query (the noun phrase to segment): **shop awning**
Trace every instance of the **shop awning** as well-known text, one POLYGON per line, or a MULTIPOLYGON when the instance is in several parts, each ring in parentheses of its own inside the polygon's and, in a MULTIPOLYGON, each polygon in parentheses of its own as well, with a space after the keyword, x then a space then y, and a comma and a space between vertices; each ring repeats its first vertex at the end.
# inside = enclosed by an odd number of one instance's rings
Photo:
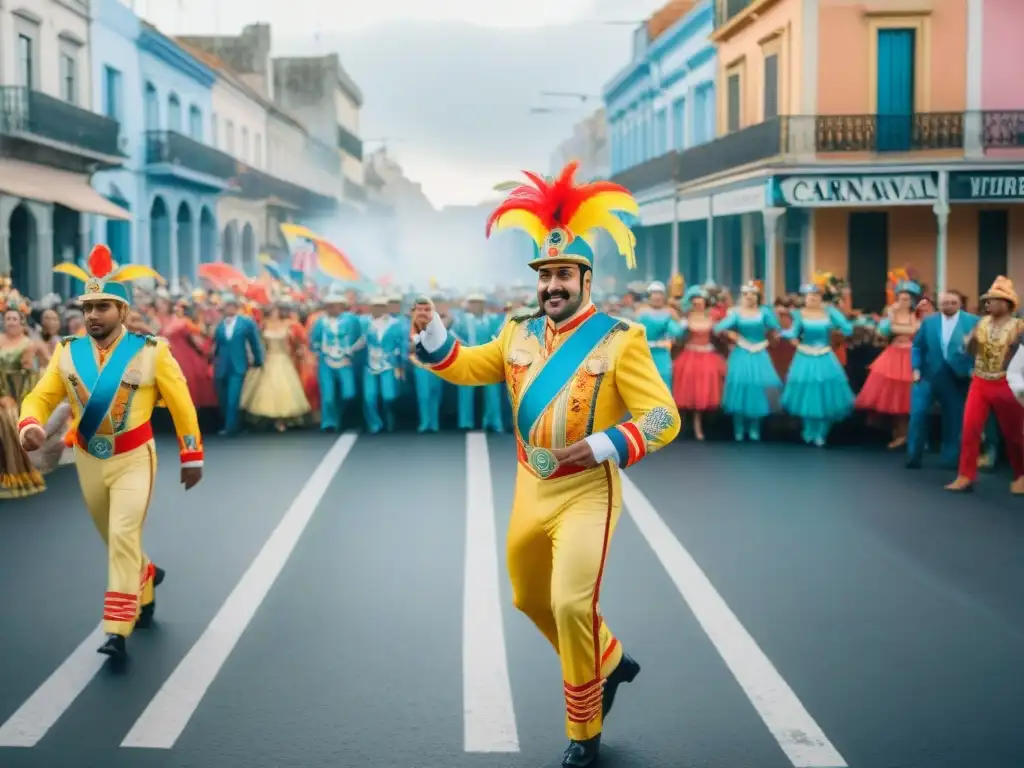
POLYGON ((0 191, 16 197, 56 204, 84 213, 92 213, 119 220, 131 220, 130 212, 108 200, 91 187, 86 175, 7 158, 0 158, 0 191))

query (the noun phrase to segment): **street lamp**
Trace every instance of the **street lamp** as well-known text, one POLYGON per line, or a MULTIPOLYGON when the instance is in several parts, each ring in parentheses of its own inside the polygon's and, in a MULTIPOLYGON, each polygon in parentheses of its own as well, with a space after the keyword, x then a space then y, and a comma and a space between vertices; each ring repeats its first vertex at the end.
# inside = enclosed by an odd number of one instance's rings
POLYGON ((600 97, 594 95, 576 92, 545 91, 541 91, 540 94, 543 97, 566 98, 578 99, 584 103, 589 100, 593 100, 600 97))
POLYGON ((580 110, 574 107, 531 107, 529 111, 532 114, 578 114, 580 110))

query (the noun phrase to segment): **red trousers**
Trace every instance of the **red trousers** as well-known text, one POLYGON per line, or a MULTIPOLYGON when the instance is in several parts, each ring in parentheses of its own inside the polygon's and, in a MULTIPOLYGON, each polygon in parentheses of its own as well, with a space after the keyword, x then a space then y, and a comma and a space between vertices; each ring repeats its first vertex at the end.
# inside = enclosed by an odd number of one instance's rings
POLYGON ((966 401, 963 420, 962 441, 958 474, 974 482, 977 476, 977 465, 984 428, 990 412, 994 413, 1004 440, 1007 458, 1010 464, 1014 479, 1024 476, 1024 407, 1016 399, 1006 379, 990 380, 973 377, 971 382, 966 401))

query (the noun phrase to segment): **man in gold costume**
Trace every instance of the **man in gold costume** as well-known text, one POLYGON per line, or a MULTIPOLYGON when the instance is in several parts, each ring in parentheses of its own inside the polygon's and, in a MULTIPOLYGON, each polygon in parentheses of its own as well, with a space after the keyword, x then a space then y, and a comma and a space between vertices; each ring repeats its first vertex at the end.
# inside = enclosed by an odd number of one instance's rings
POLYGON ((988 292, 981 297, 986 313, 965 341, 966 351, 975 358, 974 370, 964 410, 962 437, 958 477, 945 488, 955 492, 971 491, 977 478, 979 453, 985 426, 990 414, 994 413, 1004 440, 1007 458, 1014 476, 1010 489, 1015 495, 1024 495, 1024 407, 1016 398, 1007 377, 1008 367, 1024 332, 1024 321, 1012 315, 1020 303, 1012 283, 1008 278, 999 275, 988 292))
POLYGON ((66 399, 71 405, 75 427, 75 462, 85 503, 108 550, 108 576, 102 620, 106 638, 98 652, 120 660, 126 656, 126 639, 135 628, 150 626, 155 611, 154 588, 165 576, 145 555, 142 548, 142 530, 154 487, 157 463, 151 420, 153 408, 161 398, 173 417, 180 449, 181 481, 188 491, 201 480, 204 454, 196 413, 184 376, 164 340, 130 332, 123 326, 130 306, 125 283, 142 278, 160 278, 153 270, 136 264, 118 268, 106 246, 97 245, 89 256, 87 270, 68 262, 54 269, 83 281, 86 291, 81 297, 88 336, 65 338, 57 347, 42 378, 22 403, 19 426, 20 439, 27 450, 37 449, 46 437, 43 427, 53 410, 66 399))
POLYGON ((607 230, 632 268, 635 238, 622 218, 638 214, 637 205, 626 189, 608 182, 575 185, 575 164, 569 164, 553 182, 528 173, 533 185, 520 186, 492 213, 487 229, 520 228, 529 233, 539 249, 529 265, 538 272, 539 312, 510 318, 494 341, 471 347, 461 345, 435 312, 419 326, 416 353, 437 375, 458 386, 506 383, 512 402, 519 460, 506 556, 516 606, 534 622, 561 658, 568 742, 561 765, 574 768, 593 764, 599 752, 603 720, 610 710, 619 684, 633 681, 641 668, 623 649, 604 621, 599 608, 599 594, 610 542, 622 505, 619 471, 673 440, 679 431, 678 412, 653 360, 643 329, 598 312, 590 300, 594 252, 584 235, 599 228, 607 230))

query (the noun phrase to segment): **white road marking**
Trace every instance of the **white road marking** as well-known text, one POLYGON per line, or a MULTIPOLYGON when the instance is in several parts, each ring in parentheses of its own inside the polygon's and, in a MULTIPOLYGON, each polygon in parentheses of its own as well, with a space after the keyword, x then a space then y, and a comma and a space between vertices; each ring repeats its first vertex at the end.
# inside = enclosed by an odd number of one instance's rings
POLYGON ((636 485, 623 474, 623 499, 628 512, 653 550, 695 616, 775 739, 795 768, 845 768, 847 763, 725 602, 701 569, 636 485))
POLYGON ((520 751, 508 667, 502 612, 502 600, 499 583, 499 563, 493 494, 487 438, 482 432, 467 433, 467 484, 463 627, 464 751, 478 753, 507 753, 520 751))
POLYGON ((340 437, 314 471, 256 557, 204 632, 163 685, 122 742, 121 747, 168 749, 173 747, 201 702, 205 694, 278 577, 332 481, 356 442, 356 434, 346 433, 340 437))
POLYGON ((104 665, 108 657, 97 653, 97 648, 104 642, 105 636, 100 623, 53 673, 0 728, 0 747, 34 747, 73 703, 104 665))

